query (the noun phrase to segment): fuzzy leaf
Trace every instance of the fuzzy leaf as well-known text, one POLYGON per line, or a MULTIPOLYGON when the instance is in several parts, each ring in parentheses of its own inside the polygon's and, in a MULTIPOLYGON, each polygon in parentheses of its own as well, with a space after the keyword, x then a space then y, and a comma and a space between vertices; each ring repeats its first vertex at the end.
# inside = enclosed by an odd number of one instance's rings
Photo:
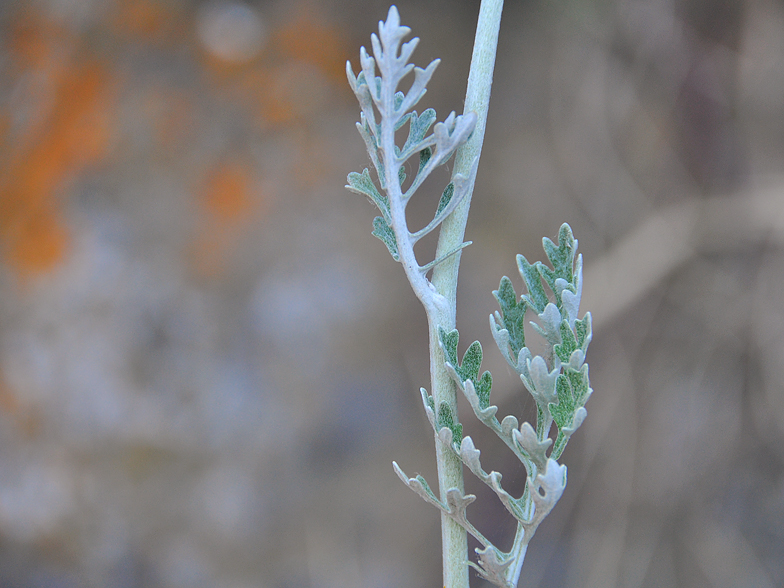
POLYGON ((537 266, 529 263, 523 255, 518 255, 517 258, 519 272, 525 282, 528 291, 528 295, 523 295, 521 298, 539 314, 543 312, 549 301, 545 292, 537 266))
POLYGON ((479 341, 474 341, 466 351, 459 367, 457 367, 457 371, 463 381, 468 380, 476 382, 483 357, 482 347, 479 341))
POLYGON ((487 548, 475 550, 478 556, 479 561, 478 565, 472 564, 480 576, 493 584, 502 588, 515 588, 506 578, 506 571, 514 560, 509 554, 502 554, 498 549, 493 546, 488 546, 487 548))
POLYGON ((541 324, 531 323, 535 330, 541 334, 546 339, 551 347, 561 342, 560 327, 563 320, 560 312, 555 304, 549 302, 538 316, 541 324))
MULTIPOLYGON (((500 431, 498 422, 495 416, 499 407, 488 405, 483 407, 484 400, 480 400, 474 384, 471 380, 466 380, 463 385, 459 385, 478 419, 486 425, 497 432, 500 431)), ((459 378, 449 364, 447 364, 447 370, 454 381, 459 382, 459 378)), ((488 398, 490 393, 487 393, 488 398)))
POLYGON ((417 147, 424 139, 427 132, 436 119, 436 111, 431 108, 427 108, 422 114, 418 116, 416 111, 410 112, 409 125, 409 135, 401 151, 405 153, 410 150, 417 151, 421 151, 417 147))
POLYGON ((587 349, 592 337, 592 318, 590 313, 586 313, 586 315, 583 319, 574 321, 574 330, 576 335, 578 348, 587 353, 587 349))
POLYGON ((396 240, 393 229, 388 224, 383 217, 375 217, 373 224, 374 229, 372 234, 381 240, 387 247, 394 260, 399 261, 400 259, 396 240))
POLYGON ((447 207, 451 200, 454 193, 454 184, 450 182, 446 187, 443 192, 440 199, 437 209, 436 216, 440 213, 447 207))
POLYGON ((469 505, 476 500, 476 496, 470 494, 466 495, 462 494, 457 488, 451 488, 446 492, 446 500, 449 511, 453 516, 459 518, 464 521, 467 521, 466 510, 469 505))
MULTIPOLYGON (((437 58, 429 64, 425 69, 418 67, 413 67, 415 77, 414 81, 409 89, 404 101, 398 110, 404 112, 412 108, 419 102, 426 92, 426 86, 440 62, 437 58)), ((408 71, 412 71, 409 67, 408 71)))
POLYGON ((489 408, 489 401, 492 384, 492 377, 489 371, 485 371, 475 385, 476 393, 478 397, 479 406, 483 410, 489 408))
POLYGON ((401 480, 427 502, 440 509, 446 511, 446 507, 436 496, 429 486, 424 477, 418 475, 414 478, 409 478, 398 465, 397 463, 393 461, 393 468, 395 472, 401 480))
POLYGON ((451 364, 456 368, 458 364, 457 357, 457 349, 459 338, 459 333, 456 329, 447 333, 443 328, 439 327, 439 340, 445 354, 447 362, 451 364))
POLYGON ((452 432, 453 443, 461 444, 460 443, 463 437, 462 434, 463 427, 454 417, 451 408, 446 402, 443 402, 439 405, 437 417, 437 422, 439 429, 446 428, 452 432))
POLYGON ((419 152, 419 168, 417 172, 417 178, 420 174, 425 167, 432 156, 432 150, 429 146, 419 152))
POLYGON ((556 383, 560 370, 560 365, 555 365, 553 370, 548 370, 546 362, 541 356, 537 356, 532 359, 526 358, 527 374, 521 375, 521 379, 528 390, 536 401, 538 405, 546 405, 556 400, 556 383))
POLYGON ((565 369, 563 374, 559 375, 556 384, 558 400, 557 404, 551 403, 548 407, 559 430, 575 430, 575 413, 584 406, 592 392, 589 382, 588 365, 583 365, 579 371, 569 368, 565 369))
POLYGON ((504 276, 501 280, 498 290, 492 292, 497 301, 501 310, 501 316, 500 326, 508 332, 508 343, 514 357, 517 357, 520 351, 525 345, 525 335, 524 331, 525 315, 528 305, 525 301, 521 300, 518 303, 517 295, 511 281, 508 277, 504 276))
POLYGON ((546 463, 545 471, 537 475, 535 479, 531 481, 532 491, 531 496, 535 505, 532 526, 537 526, 541 521, 552 509, 562 495, 566 485, 566 480, 567 470, 565 465, 561 465, 551 458, 546 463))
POLYGON ((353 172, 348 175, 348 183, 347 188, 352 191, 364 195, 375 204, 382 214, 387 223, 391 223, 389 208, 389 204, 387 198, 379 192, 370 176, 369 170, 366 167, 361 174, 353 172))
POLYGON ((577 245, 572 233, 571 229, 568 224, 564 223, 559 230, 558 241, 557 247, 548 237, 543 238, 543 247, 548 258, 552 265, 552 270, 543 266, 546 271, 544 276, 555 292, 555 280, 560 277, 571 284, 573 280, 574 257, 577 245))
MULTIPOLYGON (((394 126, 394 128, 396 131, 409 121, 411 116, 413 112, 411 113, 407 113, 401 116, 394 126)), ((404 95, 403 92, 396 92, 394 95, 394 107, 397 112, 404 99, 404 95)))
POLYGON ((574 333, 566 320, 563 320, 560 326, 560 333, 561 343, 554 345, 554 351, 562 363, 568 363, 572 353, 579 348, 577 340, 574 333))
POLYGON ((521 448, 534 462, 538 468, 542 469, 547 461, 546 451, 552 443, 552 440, 548 438, 543 441, 539 441, 538 437, 532 426, 528 422, 524 422, 520 429, 513 430, 513 436, 515 440, 521 448))
POLYGON ((476 449, 470 436, 466 436, 462 441, 460 447, 460 456, 464 464, 479 477, 487 476, 481 466, 480 457, 480 451, 476 449))
POLYGON ((444 163, 449 159, 456 149, 466 142, 474 130, 477 118, 475 113, 471 112, 464 115, 456 115, 453 111, 444 122, 437 123, 434 128, 434 134, 436 145, 434 152, 434 159, 438 162, 437 165, 444 163))
POLYGON ((558 376, 556 383, 556 390, 559 402, 550 404, 549 408, 555 422, 559 429, 563 428, 571 424, 576 408, 574 397, 569 380, 564 374, 558 376))
POLYGON ((471 381, 477 397, 480 410, 488 409, 492 383, 492 377, 489 371, 485 371, 480 378, 479 373, 483 356, 481 344, 477 341, 473 342, 463 356, 462 362, 458 363, 457 358, 457 349, 459 338, 459 333, 456 329, 448 333, 443 329, 439 327, 439 340, 445 354, 447 368, 462 390, 466 390, 466 382, 471 381))
POLYGON ((429 394, 425 388, 420 388, 420 392, 424 408, 428 419, 432 427, 436 430, 436 426, 435 411, 436 413, 434 398, 429 394))

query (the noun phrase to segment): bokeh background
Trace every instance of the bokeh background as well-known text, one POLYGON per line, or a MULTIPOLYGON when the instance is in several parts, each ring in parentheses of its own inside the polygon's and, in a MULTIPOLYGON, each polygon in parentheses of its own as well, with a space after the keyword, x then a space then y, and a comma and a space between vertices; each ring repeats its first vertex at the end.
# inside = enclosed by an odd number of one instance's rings
MULTIPOLYGON (((441 586, 439 516, 394 477, 391 460, 435 483, 433 440, 416 391, 429 383, 425 316, 384 246, 370 235, 373 206, 343 188, 347 173, 370 165, 354 125, 359 113, 343 71, 386 14, 387 1, 4 0, 0 5, 0 587, 387 588, 441 586)), ((770 588, 784 584, 784 6, 779 0, 510 0, 505 8, 486 142, 463 256, 458 317, 463 342, 482 340, 501 412, 531 417, 533 403, 493 347, 486 317, 496 308, 491 292, 506 274, 521 288, 513 256, 542 259, 541 238, 570 221, 586 259, 584 309, 594 312, 589 417, 567 449, 570 484, 530 546, 521 587, 770 588)), ((441 117, 462 107, 478 1, 402 0, 401 17, 422 38, 415 63, 443 58, 421 107, 434 106, 441 117)), ((479 501, 470 509, 479 528, 505 546, 514 526, 487 490, 468 480, 479 501)), ((464 426, 513 490, 524 483, 519 464, 464 411, 464 426)), ((439 187, 410 213, 414 225, 436 206, 439 187)))

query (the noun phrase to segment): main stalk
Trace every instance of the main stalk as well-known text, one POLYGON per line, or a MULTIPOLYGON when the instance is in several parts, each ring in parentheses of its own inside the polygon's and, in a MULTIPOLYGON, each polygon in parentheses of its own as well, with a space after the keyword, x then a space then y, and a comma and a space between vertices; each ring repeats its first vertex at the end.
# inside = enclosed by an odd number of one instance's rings
MULTIPOLYGON (((479 14, 465 101, 465 113, 474 112, 477 116, 476 126, 470 138, 456 153, 453 178, 457 173, 475 180, 471 172, 474 162, 481 153, 485 130, 503 4, 503 0, 482 0, 479 14)), ((456 327, 456 296, 458 272, 461 253, 459 252, 433 268, 432 282, 436 289, 448 302, 448 310, 442 312, 434 311, 428 315, 431 370, 431 385, 436 408, 444 401, 450 406, 453 415, 457 418, 456 386, 444 368, 445 359, 439 344, 438 331, 439 325, 448 332, 456 327)), ((468 588, 467 534, 451 517, 441 513, 444 588, 468 588)), ((473 182, 465 199, 443 223, 439 236, 436 259, 460 246, 463 241, 473 187, 473 182)), ((436 450, 439 486, 442 501, 446 502, 446 491, 451 488, 463 489, 462 462, 436 437, 436 450)))

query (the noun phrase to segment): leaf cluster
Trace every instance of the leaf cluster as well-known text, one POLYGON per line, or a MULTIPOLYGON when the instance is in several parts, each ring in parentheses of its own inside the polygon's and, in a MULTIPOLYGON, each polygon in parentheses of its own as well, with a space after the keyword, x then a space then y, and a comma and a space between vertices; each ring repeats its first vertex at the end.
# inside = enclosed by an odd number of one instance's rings
POLYGON ((422 275, 442 261, 469 244, 465 243, 440 258, 423 265, 417 263, 412 249, 416 242, 436 229, 469 193, 476 167, 475 161, 469 178, 457 173, 443 190, 432 220, 423 228, 412 233, 408 228, 404 212, 410 199, 435 168, 446 163, 471 134, 476 122, 476 114, 457 115, 453 112, 442 122, 437 122, 436 111, 429 107, 420 114, 413 108, 426 92, 426 87, 440 60, 434 60, 424 69, 407 63, 420 39, 416 38, 401 44, 410 31, 409 27, 401 26, 397 10, 393 5, 389 11, 387 21, 379 23, 379 34, 371 37, 373 57, 362 47, 360 53, 361 70, 356 76, 347 62, 347 77, 362 109, 357 128, 364 141, 375 171, 376 182, 367 168, 361 173, 349 173, 347 188, 356 193, 364 195, 377 207, 381 215, 373 219, 373 235, 383 241, 395 261, 408 257, 422 275), (415 158, 417 170, 407 189, 402 189, 406 180, 405 163, 415 158), (394 133, 408 124, 408 135, 402 147, 396 144, 394 133), (412 71, 415 79, 406 93, 397 90, 400 82, 412 71))
POLYGON ((421 477, 409 480, 395 463, 397 474, 423 498, 451 516, 479 541, 478 561, 470 564, 490 583, 508 588, 516 585, 527 545, 539 524, 559 499, 566 485, 566 467, 557 463, 569 439, 584 420, 586 413, 584 406, 591 394, 585 355, 591 339, 591 315, 577 319, 582 287, 582 256, 576 256, 577 243, 568 224, 560 228, 557 244, 545 237, 542 243, 550 265, 540 262, 530 263, 521 254, 516 260, 527 291, 519 297, 510 279, 504 275, 494 295, 501 309, 489 317, 494 339, 507 361, 518 374, 537 404, 537 428, 510 415, 499 421, 496 415, 499 407, 489 404, 493 377, 486 371, 480 375, 483 352, 480 342, 474 341, 460 358, 458 352, 459 332, 440 329, 439 338, 445 357, 445 367, 470 404, 476 417, 496 434, 519 459, 526 471, 526 486, 521 497, 512 496, 501 487, 502 474, 482 469, 479 452, 470 436, 463 437, 461 425, 457 424, 446 404, 436 407, 432 397, 422 388, 421 393, 428 418, 440 440, 454 452, 468 469, 493 490, 511 515, 518 521, 518 530, 511 550, 504 553, 487 540, 467 519, 465 509, 475 498, 471 495, 449 495, 445 503, 435 496, 421 477), (529 323, 545 340, 545 356, 534 356, 526 344, 525 319, 529 309, 539 321, 529 323), (554 423, 557 430, 554 439, 550 432, 554 423))

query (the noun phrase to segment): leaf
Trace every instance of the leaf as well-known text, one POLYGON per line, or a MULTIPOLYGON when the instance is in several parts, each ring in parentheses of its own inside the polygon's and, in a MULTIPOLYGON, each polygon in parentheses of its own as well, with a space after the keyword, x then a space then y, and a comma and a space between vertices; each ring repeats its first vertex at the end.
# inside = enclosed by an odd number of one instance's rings
POLYGON ((439 328, 439 339, 445 354, 448 371, 451 371, 461 389, 465 392, 465 384, 468 380, 472 383, 478 398, 480 410, 488 409, 490 393, 492 385, 492 377, 489 371, 485 371, 480 378, 479 373, 483 356, 482 348, 480 341, 474 341, 465 353, 461 363, 457 362, 457 349, 459 337, 459 332, 455 329, 448 333, 443 328, 439 328))
POLYGON ((481 345, 479 341, 474 341, 468 348, 463 357, 461 364, 456 370, 463 381, 470 380, 476 383, 483 356, 481 345))
POLYGON ((515 559, 508 554, 502 554, 498 549, 493 546, 488 546, 487 548, 475 550, 479 559, 478 565, 471 563, 479 575, 493 584, 502 588, 514 588, 512 584, 506 580, 506 571, 515 559))
POLYGON ((417 172, 417 178, 432 156, 432 149, 429 147, 427 147, 419 152, 420 159, 419 164, 419 168, 417 172))
POLYGON ((460 455, 461 459, 466 466, 479 477, 482 477, 487 475, 482 468, 480 460, 480 451, 476 449, 470 436, 466 436, 462 441, 460 447, 460 455))
POLYGON ((439 340, 445 354, 447 362, 456 367, 458 363, 457 358, 457 348, 459 337, 459 332, 455 329, 447 333, 442 327, 439 327, 439 340))
POLYGON ((439 404, 437 419, 439 429, 448 428, 452 433, 453 442, 459 445, 463 437, 462 432, 463 428, 461 424, 457 422, 453 415, 451 408, 445 401, 439 404))
POLYGON ((423 476, 419 475, 413 478, 409 478, 403 471, 395 461, 393 461, 393 469, 398 476, 408 487, 414 491, 427 502, 446 512, 446 507, 436 496, 423 476))
POLYGON ((543 238, 543 248, 552 265, 552 269, 540 262, 537 263, 537 269, 554 294, 560 311, 562 307, 561 294, 563 288, 558 287, 559 280, 563 280, 571 292, 574 288, 574 259, 577 243, 574 239, 569 225, 564 223, 559 230, 558 243, 557 247, 548 237, 543 238))
POLYGON ((558 405, 550 404, 550 410, 554 420, 559 429, 551 454, 551 458, 558 459, 561 455, 572 434, 579 428, 588 413, 584 407, 592 392, 589 383, 587 365, 583 365, 580 370, 566 369, 564 374, 559 377, 559 400, 558 405))
POLYGON ((457 488, 449 488, 446 493, 446 503, 450 513, 453 517, 461 520, 467 522, 467 517, 466 510, 469 505, 476 500, 476 496, 471 494, 465 495, 457 488))
POLYGON ((394 260, 399 261, 400 259, 395 236, 392 229, 383 217, 375 217, 373 223, 374 230, 373 230, 372 234, 381 240, 387 247, 394 260))
POLYGON ((568 290, 564 290, 561 294, 564 312, 568 315, 571 324, 577 317, 581 300, 583 283, 582 275, 583 261, 581 254, 576 257, 575 267, 573 272, 574 276, 573 287, 568 290))
POLYGON ((525 345, 524 321, 525 315, 528 305, 524 300, 518 301, 516 292, 509 277, 504 276, 501 280, 498 290, 492 292, 497 301, 501 310, 501 326, 508 332, 509 346, 514 357, 517 357, 520 351, 525 345))
POLYGON ((537 475, 535 479, 529 481, 532 487, 531 497, 535 505, 534 512, 534 516, 531 522, 531 526, 535 529, 544 517, 551 511, 562 495, 566 485, 567 469, 565 465, 558 464, 554 459, 550 458, 546 464, 545 471, 537 475))
POLYGON ((535 330, 541 334, 548 342, 552 346, 561 342, 560 327, 563 320, 561 313, 555 304, 548 302, 543 311, 538 316, 541 324, 531 323, 535 330))
POLYGON ((549 408, 555 422, 559 429, 569 426, 572 421, 576 407, 574 396, 569 379, 566 375, 562 374, 558 376, 556 383, 556 388, 558 403, 550 403, 549 408))
POLYGON ((560 370, 560 366, 556 365, 553 370, 549 371, 546 362, 541 356, 536 356, 532 359, 526 357, 526 373, 521 375, 521 379, 526 387, 539 405, 546 405, 556 400, 556 383, 560 370))
POLYGON ((568 363, 572 353, 579 348, 577 340, 574 333, 566 320, 561 321, 560 329, 561 343, 554 345, 554 351, 562 363, 568 363))
POLYGON ((431 108, 427 108, 422 114, 418 116, 416 111, 410 112, 409 125, 409 135, 401 151, 404 153, 417 147, 424 139, 427 132, 436 119, 436 111, 431 108))
POLYGON ((492 385, 492 377, 489 371, 485 371, 475 385, 475 389, 478 397, 479 405, 482 410, 486 409, 489 405, 490 393, 492 385))
POLYGON ((464 144, 473 132, 477 119, 476 114, 472 112, 462 115, 456 115, 453 111, 444 121, 436 124, 434 128, 434 136, 436 144, 434 151, 434 155, 435 165, 440 165, 448 160, 457 148, 464 144))
MULTIPOLYGON (((476 417, 487 426, 500 435, 500 426, 495 416, 498 410, 498 406, 489 405, 484 408, 480 405, 484 402, 480 401, 473 383, 471 380, 466 380, 463 386, 459 386, 462 390, 464 395, 469 402, 476 417)), ((447 370, 456 382, 458 379, 453 370, 450 370, 450 366, 447 366, 447 370)))
POLYGON ((560 227, 557 246, 547 237, 543 238, 543 247, 547 256, 551 263, 555 277, 565 279, 568 283, 573 283, 573 273, 574 259, 577 243, 573 236, 570 226, 566 222, 560 227))
POLYGON ((520 429, 513 430, 513 438, 524 452, 534 461, 538 468, 543 468, 547 460, 546 451, 552 443, 551 439, 547 438, 541 442, 529 422, 524 422, 520 429))
POLYGON ((584 352, 587 352, 587 349, 592 337, 592 318, 590 313, 586 313, 586 315, 583 319, 574 321, 574 329, 576 334, 578 347, 584 352))
POLYGON ((556 382, 556 389, 558 400, 557 404, 553 403, 548 405, 552 416, 561 433, 571 434, 582 423, 576 421, 576 414, 582 409, 592 393, 590 386, 587 365, 583 365, 579 371, 571 368, 566 368, 563 374, 559 375, 556 382))
POLYGON ((529 263, 523 255, 518 255, 517 258, 519 273, 524 280, 528 291, 528 295, 523 295, 522 299, 538 313, 536 314, 541 314, 544 310, 549 301, 545 292, 537 266, 529 263))
POLYGON ((427 418, 431 425, 435 431, 437 428, 435 422, 435 412, 436 412, 434 400, 432 396, 428 394, 425 388, 420 388, 420 393, 423 403, 427 418))
POLYGON ((406 111, 412 108, 419 102, 426 92, 426 86, 440 62, 440 59, 435 59, 425 68, 413 67, 415 78, 403 102, 399 110, 406 111))
POLYGON ((370 176, 369 170, 366 167, 361 174, 353 172, 348 175, 348 184, 346 187, 353 192, 364 195, 379 208, 387 224, 391 223, 389 208, 389 203, 387 197, 379 192, 370 176))
MULTIPOLYGON (((395 131, 399 130, 410 118, 414 112, 405 114, 398 120, 394 126, 395 131)), ((396 92, 394 96, 394 106, 395 110, 398 110, 404 99, 404 94, 401 92, 396 92)))
POLYGON ((450 182, 446 187, 443 192, 440 199, 437 209, 436 216, 444 210, 448 205, 454 193, 454 184, 450 182))

